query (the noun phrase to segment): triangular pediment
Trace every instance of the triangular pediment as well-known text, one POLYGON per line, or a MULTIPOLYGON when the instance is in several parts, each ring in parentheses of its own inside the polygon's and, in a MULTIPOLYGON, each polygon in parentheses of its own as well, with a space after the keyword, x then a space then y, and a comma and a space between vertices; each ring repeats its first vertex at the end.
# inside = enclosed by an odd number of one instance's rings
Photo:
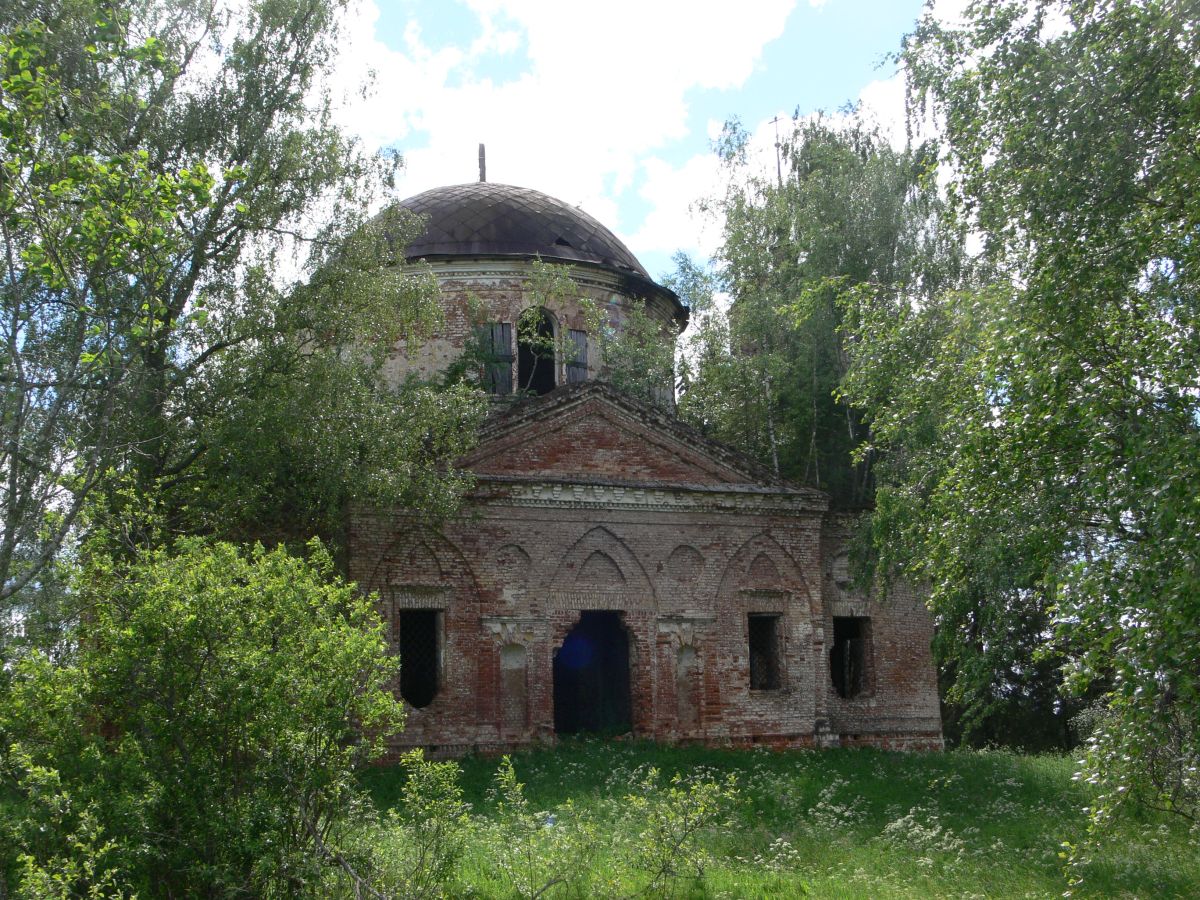
POLYGON ((538 480, 591 481, 652 486, 738 486, 795 490, 779 483, 740 454, 709 440, 658 409, 623 396, 600 381, 561 389, 518 406, 490 422, 481 433, 479 446, 459 463, 477 475, 538 480))

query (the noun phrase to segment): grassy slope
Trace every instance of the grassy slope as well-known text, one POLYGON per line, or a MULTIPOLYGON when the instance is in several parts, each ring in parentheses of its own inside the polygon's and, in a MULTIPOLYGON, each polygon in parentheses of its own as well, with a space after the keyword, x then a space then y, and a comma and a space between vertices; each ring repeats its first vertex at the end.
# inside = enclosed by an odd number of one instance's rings
MULTIPOLYGON (((1088 790, 1072 780, 1075 763, 1067 758, 991 752, 904 755, 869 751, 834 751, 794 753, 744 752, 586 741, 514 756, 515 769, 534 808, 553 811, 569 800, 602 816, 600 797, 619 798, 637 766, 654 765, 667 774, 703 769, 736 773, 743 797, 732 827, 705 839, 714 860, 702 885, 688 885, 682 895, 717 897, 828 897, 1060 897, 1067 887, 1059 853, 1063 841, 1079 842, 1085 833, 1088 790)), ((1181 827, 1155 819, 1126 822, 1101 853, 1079 870, 1086 880, 1075 895, 1146 897, 1200 897, 1200 854, 1181 827)), ((463 762, 463 786, 476 812, 487 818, 495 812, 487 791, 498 760, 471 757, 463 762)), ((483 896, 504 895, 479 853, 466 859, 463 887, 483 896)), ((365 781, 380 806, 394 805, 402 777, 393 768, 368 772, 365 781)))

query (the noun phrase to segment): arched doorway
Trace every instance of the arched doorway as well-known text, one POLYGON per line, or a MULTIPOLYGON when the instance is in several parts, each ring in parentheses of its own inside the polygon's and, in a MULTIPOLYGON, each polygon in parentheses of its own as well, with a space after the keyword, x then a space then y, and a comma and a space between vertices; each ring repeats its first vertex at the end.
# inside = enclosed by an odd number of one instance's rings
POLYGON ((573 734, 584 732, 617 734, 629 731, 631 727, 629 640, 618 611, 586 611, 581 614, 579 622, 568 634, 554 656, 553 673, 555 731, 559 734, 573 734))
POLYGON ((518 389, 524 391, 530 391, 538 395, 542 395, 554 389, 556 384, 555 330, 553 317, 546 309, 526 309, 521 315, 518 324, 518 389))

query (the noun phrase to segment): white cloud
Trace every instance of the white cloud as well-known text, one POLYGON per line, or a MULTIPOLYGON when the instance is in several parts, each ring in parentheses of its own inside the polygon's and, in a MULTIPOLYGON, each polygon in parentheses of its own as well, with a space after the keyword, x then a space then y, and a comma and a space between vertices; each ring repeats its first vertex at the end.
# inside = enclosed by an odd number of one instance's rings
MULTIPOLYGON (((477 178, 477 144, 486 143, 488 180, 533 187, 577 205, 613 229, 636 254, 686 251, 705 257, 714 252, 721 226, 693 210, 697 201, 723 191, 719 161, 704 151, 676 165, 664 159, 672 143, 689 138, 688 91, 738 89, 759 65, 765 45, 779 37, 798 0, 746 0, 739 4, 709 0, 616 0, 588 7, 551 0, 463 0, 479 26, 455 45, 434 47, 416 22, 409 22, 400 47, 387 47, 377 38, 378 0, 361 0, 347 26, 344 57, 335 82, 347 98, 338 119, 369 148, 397 145, 408 163, 399 190, 402 195, 477 178), (502 82, 478 75, 482 61, 508 56, 514 73, 502 82), (635 188, 648 209, 642 221, 622 221, 622 201, 635 188), (375 91, 365 98, 358 95, 370 72, 375 74, 375 91)), ((898 147, 905 142, 903 77, 899 74, 866 84, 859 95, 864 111, 898 147)), ((769 119, 755 124, 749 148, 758 171, 775 174, 775 130, 769 119)), ((933 12, 945 22, 960 19, 968 0, 936 0, 933 12)), ((709 139, 719 134, 720 122, 709 122, 709 139)), ((809 7, 820 8, 827 0, 806 0, 809 7)))
MULTIPOLYGON (((645 180, 637 193, 650 204, 651 210, 628 241, 635 252, 652 252, 668 254, 681 250, 700 260, 708 260, 716 254, 722 238, 723 222, 716 213, 701 208, 709 201, 717 201, 724 196, 731 173, 712 151, 693 156, 676 167, 653 155, 642 163, 645 180)), ((777 168, 775 117, 783 135, 791 128, 791 117, 781 110, 774 118, 760 121, 749 134, 746 145, 747 166, 736 170, 737 178, 774 178, 777 168)), ((711 141, 721 133, 722 122, 708 122, 708 135, 711 141)))
POLYGON ((668 254, 681 250, 700 259, 708 259, 717 251, 721 237, 721 222, 698 208, 698 200, 719 194, 722 184, 721 166, 714 153, 695 155, 677 168, 656 157, 649 158, 643 164, 645 181, 639 190, 639 196, 649 202, 651 209, 640 226, 630 237, 630 243, 644 253, 651 251, 668 254))
MULTIPOLYGON (((704 257, 712 256, 719 243, 722 223, 696 214, 692 208, 700 198, 716 198, 724 191, 727 174, 721 171, 713 154, 692 158, 675 169, 651 158, 646 164, 648 180, 640 192, 654 207, 635 237, 641 247, 668 252, 672 246, 687 249, 704 257)), ((900 150, 907 145, 906 76, 902 67, 889 77, 875 80, 862 87, 857 99, 864 120, 877 126, 892 146, 900 150)), ((780 134, 786 136, 794 125, 789 113, 779 112, 750 126, 746 152, 749 164, 742 172, 743 177, 774 178, 776 171, 776 118, 780 134)), ((969 0, 934 0, 932 14, 947 27, 963 26, 969 0)), ((914 141, 938 136, 941 128, 929 111, 915 124, 914 141)), ((1043 33, 1048 38, 1061 33, 1067 26, 1060 17, 1050 17, 1043 33)), ((708 138, 713 141, 719 136, 723 123, 708 122, 708 138)), ((969 252, 978 252, 979 237, 973 233, 968 239, 969 252)), ((844 113, 822 114, 834 124, 847 118, 844 113)), ((945 165, 939 167, 938 179, 944 184, 951 174, 945 165)), ((821 6, 826 0, 809 0, 811 6, 821 6)), ((802 117, 802 121, 816 118, 817 112, 802 117)))
POLYGON ((861 90, 858 98, 863 118, 876 126, 893 147, 901 148, 905 146, 907 138, 905 101, 905 78, 902 70, 889 78, 870 82, 861 90))
POLYGON ((959 27, 966 23, 966 9, 974 0, 934 0, 932 7, 932 15, 944 25, 952 27, 959 27))
MULTIPOLYGON (((687 137, 688 90, 737 88, 750 76, 764 46, 780 35, 796 0, 750 0, 736 5, 708 0, 671 3, 618 0, 588 7, 545 0, 465 0, 479 20, 481 35, 458 46, 431 48, 414 23, 405 31, 403 48, 389 49, 374 36, 379 8, 370 0, 361 3, 347 28, 345 59, 336 80, 346 98, 338 120, 370 148, 398 144, 408 163, 400 191, 408 195, 430 187, 475 180, 478 142, 486 143, 488 179, 534 187, 583 208, 619 233, 639 226, 620 221, 616 196, 629 189, 643 172, 653 181, 663 175, 660 166, 640 167, 670 142, 687 137), (472 64, 486 53, 514 53, 521 47, 528 56, 527 70, 502 83, 476 77, 472 64), (375 92, 366 99, 355 95, 371 70, 375 75, 375 92)), ((681 176, 647 185, 641 193, 653 202, 676 202, 683 192, 681 176)), ((638 230, 658 242, 677 213, 656 210, 638 230)), ((695 243, 682 234, 676 246, 695 243)))

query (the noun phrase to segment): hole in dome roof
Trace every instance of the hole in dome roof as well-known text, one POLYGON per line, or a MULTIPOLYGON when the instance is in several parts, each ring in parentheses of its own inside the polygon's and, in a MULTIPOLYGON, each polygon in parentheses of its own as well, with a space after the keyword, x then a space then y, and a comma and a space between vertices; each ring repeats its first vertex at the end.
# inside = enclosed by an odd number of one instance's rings
POLYGON ((555 245, 560 246, 571 248, 574 246, 562 237, 561 237, 556 238, 554 242, 555 245))

